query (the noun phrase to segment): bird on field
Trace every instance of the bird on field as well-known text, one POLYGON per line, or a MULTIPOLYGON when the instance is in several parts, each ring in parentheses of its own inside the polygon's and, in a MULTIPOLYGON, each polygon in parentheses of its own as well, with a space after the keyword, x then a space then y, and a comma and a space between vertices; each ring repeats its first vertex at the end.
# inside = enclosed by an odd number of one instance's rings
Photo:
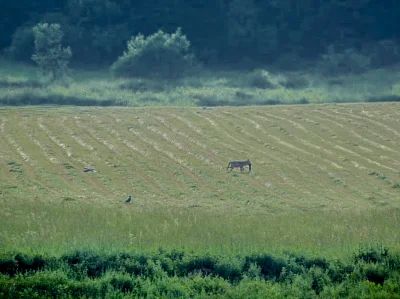
POLYGON ((127 203, 131 202, 132 198, 130 194, 128 198, 125 202, 126 203, 127 203))

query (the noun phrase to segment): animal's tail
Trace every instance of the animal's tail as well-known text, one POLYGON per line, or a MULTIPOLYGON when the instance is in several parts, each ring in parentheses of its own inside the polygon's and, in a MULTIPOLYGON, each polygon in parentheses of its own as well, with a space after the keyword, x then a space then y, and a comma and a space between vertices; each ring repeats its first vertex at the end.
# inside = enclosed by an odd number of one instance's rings
POLYGON ((231 162, 229 162, 226 170, 227 171, 231 165, 231 162))

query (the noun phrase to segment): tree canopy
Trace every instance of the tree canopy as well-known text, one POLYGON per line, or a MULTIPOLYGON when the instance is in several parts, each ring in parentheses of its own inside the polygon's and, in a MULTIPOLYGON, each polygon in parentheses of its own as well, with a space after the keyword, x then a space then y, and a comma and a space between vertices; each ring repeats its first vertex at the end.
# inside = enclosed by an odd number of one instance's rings
POLYGON ((399 41, 400 25, 397 18, 400 8, 400 2, 393 0, 264 0, 171 0, 167 1, 145 0, 134 1, 118 0, 83 0, 9 1, 5 0, 0 12, 2 33, 0 37, 0 49, 7 50, 18 60, 28 59, 32 54, 17 53, 15 44, 31 44, 31 48, 24 45, 24 49, 33 51, 33 38, 29 29, 39 23, 59 23, 64 33, 64 43, 72 48, 73 55, 72 60, 76 63, 110 64, 122 54, 129 39, 133 36, 140 34, 148 36, 160 30, 172 34, 179 26, 191 43, 197 57, 205 64, 236 62, 245 58, 260 62, 267 63, 284 54, 293 54, 306 59, 316 58, 332 44, 344 48, 360 48, 384 40, 399 41))

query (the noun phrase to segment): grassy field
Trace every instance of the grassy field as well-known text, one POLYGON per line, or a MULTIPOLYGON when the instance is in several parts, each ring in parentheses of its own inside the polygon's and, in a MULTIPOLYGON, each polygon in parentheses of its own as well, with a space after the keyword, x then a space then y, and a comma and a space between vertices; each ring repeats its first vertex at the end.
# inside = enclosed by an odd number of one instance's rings
POLYGON ((58 254, 81 248, 111 251, 165 248, 182 248, 218 252, 256 252, 262 249, 271 252, 289 251, 319 254, 330 257, 344 257, 358 249, 360 244, 383 244, 397 250, 400 243, 399 225, 400 221, 400 132, 399 127, 400 105, 396 103, 360 104, 222 108, 206 109, 191 107, 104 108, 46 107, 0 108, 0 207, 0 244, 2 251, 43 252, 58 254), (250 158, 253 172, 226 171, 228 161, 250 158), (123 202, 130 193, 134 197, 131 205, 123 202), (98 172, 84 173, 84 167, 93 167, 98 172))
POLYGON ((400 272, 400 154, 400 103, 343 104, 225 107, 76 107, 42 106, 0 107, 0 298, 335 298, 399 298, 400 272), (251 159, 252 171, 226 170, 229 161, 251 159), (131 204, 124 204, 128 194, 134 196, 131 204), (95 168, 95 172, 83 172, 85 167, 95 168))

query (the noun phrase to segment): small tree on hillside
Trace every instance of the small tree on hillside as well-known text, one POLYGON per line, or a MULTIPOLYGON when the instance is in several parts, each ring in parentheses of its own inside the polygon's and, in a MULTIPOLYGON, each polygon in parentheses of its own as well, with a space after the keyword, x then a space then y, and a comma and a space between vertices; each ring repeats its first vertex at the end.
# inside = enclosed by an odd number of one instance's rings
POLYGON ((142 34, 132 37, 127 44, 127 51, 113 64, 111 68, 115 75, 119 76, 138 77, 152 77, 175 78, 183 75, 186 70, 193 66, 194 58, 189 52, 190 43, 179 27, 176 32, 172 34, 165 33, 161 30, 145 38, 142 34))
POLYGON ((70 47, 62 48, 61 43, 63 35, 59 24, 55 24, 39 23, 33 28, 35 48, 35 52, 32 56, 32 60, 36 62, 44 74, 50 74, 52 81, 55 81, 66 76, 68 71, 68 64, 72 54, 70 47))

